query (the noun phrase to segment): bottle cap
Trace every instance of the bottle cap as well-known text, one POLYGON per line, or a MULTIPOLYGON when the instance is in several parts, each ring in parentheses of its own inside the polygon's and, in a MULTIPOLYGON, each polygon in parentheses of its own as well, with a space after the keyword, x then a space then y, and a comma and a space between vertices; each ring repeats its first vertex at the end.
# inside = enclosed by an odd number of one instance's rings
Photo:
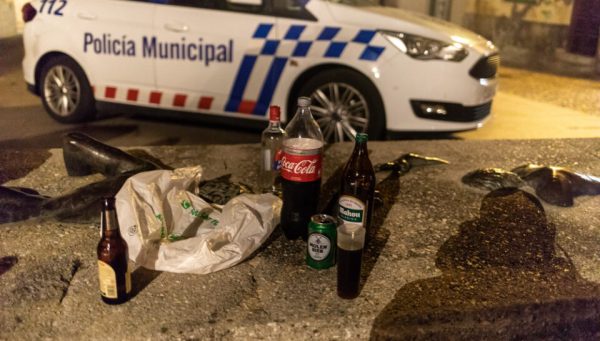
POLYGON ((269 120, 272 121, 280 121, 280 107, 275 105, 269 107, 269 120))
POLYGON ((367 142, 368 140, 368 134, 364 133, 357 133, 355 139, 356 142, 367 142))
POLYGON ((311 99, 308 97, 299 97, 297 102, 298 106, 302 107, 306 107, 311 105, 311 99))

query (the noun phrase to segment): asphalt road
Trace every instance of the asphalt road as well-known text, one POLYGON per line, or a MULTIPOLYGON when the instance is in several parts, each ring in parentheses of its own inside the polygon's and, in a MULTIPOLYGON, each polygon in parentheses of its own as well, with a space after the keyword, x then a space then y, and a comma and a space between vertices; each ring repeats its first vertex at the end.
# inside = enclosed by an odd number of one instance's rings
MULTIPOLYGON (((137 116, 115 117, 85 124, 66 125, 55 122, 46 114, 39 99, 26 91, 20 64, 23 57, 23 50, 20 36, 15 38, 0 40, 0 148, 7 149, 60 147, 60 136, 69 131, 81 131, 115 146, 182 145, 250 143, 260 142, 260 130, 251 130, 232 127, 194 123, 169 119, 156 120, 137 116)), ((518 69, 502 68, 500 72, 500 91, 494 102, 492 119, 480 130, 451 134, 421 134, 407 135, 406 138, 435 139, 520 139, 543 138, 600 137, 600 82, 596 80, 585 80, 531 72, 518 69)))

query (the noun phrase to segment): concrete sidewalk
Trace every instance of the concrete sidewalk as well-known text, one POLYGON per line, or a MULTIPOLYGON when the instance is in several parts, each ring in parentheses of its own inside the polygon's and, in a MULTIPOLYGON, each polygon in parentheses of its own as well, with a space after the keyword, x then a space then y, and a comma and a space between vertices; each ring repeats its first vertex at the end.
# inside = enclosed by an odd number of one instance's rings
MULTIPOLYGON (((304 261, 305 244, 300 241, 287 241, 279 231, 250 259, 232 268, 204 276, 166 273, 137 269, 133 275, 135 297, 121 306, 106 306, 99 298, 95 250, 98 239, 98 221, 68 222, 34 220, 0 225, 0 257, 15 256, 19 262, 0 278, 0 339, 266 339, 270 340, 327 339, 365 340, 383 326, 377 324, 394 306, 409 315, 394 325, 407 328, 398 332, 400 337, 424 337, 430 333, 450 331, 450 335, 476 338, 519 338, 539 336, 562 338, 598 338, 600 263, 600 196, 578 196, 574 207, 564 208, 544 204, 549 222, 554 225, 553 246, 557 259, 569 259, 568 275, 550 275, 542 269, 492 268, 495 273, 507 273, 503 281, 466 271, 446 272, 436 263, 442 246, 461 231, 461 224, 477 217, 482 199, 486 192, 465 186, 459 181, 465 173, 480 167, 500 167, 508 169, 528 162, 569 167, 583 173, 600 175, 600 139, 556 139, 524 141, 415 141, 369 142, 373 163, 391 160, 408 151, 450 160, 450 165, 416 168, 398 179, 381 174, 379 187, 385 202, 374 211, 374 225, 379 229, 375 239, 365 254, 362 291, 358 299, 347 301, 336 297, 336 268, 320 271, 307 268, 304 261), (443 294, 429 290, 431 283, 449 277, 462 279, 449 283, 443 294), (446 294, 457 299, 443 307, 435 307, 446 294), (486 291, 498 290, 498 300, 485 300, 486 291), (445 324, 442 319, 449 317, 457 323, 445 324), (467 288, 460 283, 477 283, 467 288)), ((205 167, 206 180, 232 172, 233 180, 255 184, 257 146, 253 144, 228 146, 208 145, 198 146, 152 147, 144 149, 166 164, 177 167, 199 164, 205 167)), ((51 150, 50 155, 40 167, 7 185, 30 187, 50 196, 55 196, 101 178, 97 175, 81 178, 67 177, 60 150, 51 150)), ((326 150, 324 181, 349 157, 352 144, 337 144, 326 150)))

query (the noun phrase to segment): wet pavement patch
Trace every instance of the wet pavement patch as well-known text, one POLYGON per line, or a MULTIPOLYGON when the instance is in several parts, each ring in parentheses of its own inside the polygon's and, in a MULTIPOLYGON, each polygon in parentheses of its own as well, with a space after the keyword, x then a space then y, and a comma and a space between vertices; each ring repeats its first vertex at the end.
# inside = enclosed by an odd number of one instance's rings
POLYGON ((6 256, 0 258, 0 276, 2 275, 11 269, 14 265, 18 263, 18 258, 15 256, 6 256))
POLYGON ((4 183, 10 180, 18 179, 27 175, 28 173, 42 165, 52 154, 47 150, 36 149, 26 150, 14 150, 3 148, 0 151, 0 184, 4 183), (15 160, 19 160, 19 162, 15 162, 15 160))

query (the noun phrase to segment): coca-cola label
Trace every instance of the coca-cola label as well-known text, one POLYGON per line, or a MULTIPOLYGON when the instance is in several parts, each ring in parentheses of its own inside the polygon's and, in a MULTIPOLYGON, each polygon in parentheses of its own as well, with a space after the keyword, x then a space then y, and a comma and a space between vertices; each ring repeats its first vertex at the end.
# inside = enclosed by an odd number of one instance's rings
POLYGON ((321 154, 303 155, 292 154, 284 152, 280 160, 281 176, 286 180, 298 182, 310 182, 318 180, 321 178, 321 172, 322 158, 321 154))

